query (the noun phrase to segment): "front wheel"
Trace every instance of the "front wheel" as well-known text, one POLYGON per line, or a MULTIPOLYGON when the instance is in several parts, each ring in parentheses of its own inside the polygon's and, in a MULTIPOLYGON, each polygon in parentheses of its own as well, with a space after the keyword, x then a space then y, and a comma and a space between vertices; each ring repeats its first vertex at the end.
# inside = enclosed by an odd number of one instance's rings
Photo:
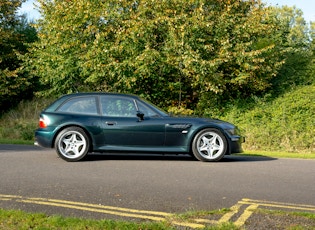
POLYGON ((87 154, 89 150, 90 142, 89 144, 89 139, 84 130, 78 127, 68 127, 60 132, 57 137, 55 143, 55 148, 57 152, 58 155, 63 159, 70 162, 78 161, 85 157, 87 154))
POLYGON ((200 131, 195 137, 192 144, 192 151, 194 155, 198 160, 208 162, 221 160, 224 156, 227 150, 227 143, 226 139, 222 133, 219 130, 215 129, 207 129, 200 131))

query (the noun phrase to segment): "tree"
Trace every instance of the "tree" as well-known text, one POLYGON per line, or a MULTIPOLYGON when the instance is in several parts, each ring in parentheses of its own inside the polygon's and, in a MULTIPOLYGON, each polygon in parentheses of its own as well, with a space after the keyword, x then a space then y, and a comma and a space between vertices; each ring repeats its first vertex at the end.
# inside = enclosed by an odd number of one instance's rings
POLYGON ((73 1, 56 0, 52 1, 39 0, 42 18, 38 23, 40 41, 34 44, 28 60, 28 64, 46 87, 45 94, 61 94, 84 90, 99 90, 129 92, 139 94, 164 107, 180 105, 192 109, 198 108, 202 110, 218 102, 217 97, 222 101, 237 97, 245 97, 264 91, 283 63, 280 54, 273 52, 277 46, 272 37, 279 26, 259 0, 253 1, 231 0, 227 1, 215 0, 156 0, 136 1, 118 0, 102 1, 98 0, 92 1, 81 0, 73 1))
POLYGON ((2 1, 0 5, 0 36, 1 34, 0 46, 1 50, 0 69, 3 70, 7 68, 10 70, 16 69, 16 58, 14 53, 12 47, 15 47, 19 45, 19 36, 15 33, 14 28, 18 24, 18 20, 15 15, 17 8, 21 6, 22 1, 16 1, 2 1))
POLYGON ((21 64, 22 62, 18 56, 27 53, 27 47, 26 43, 34 41, 36 38, 36 31, 27 22, 25 16, 17 16, 17 11, 23 1, 15 0, 2 0, 0 4, 0 61, 0 112, 6 110, 17 103, 21 97, 26 98, 32 96, 33 79, 28 77, 26 73, 21 68, 21 64))
POLYGON ((271 12, 278 21, 280 28, 275 35, 280 39, 277 39, 279 48, 279 52, 281 52, 284 63, 277 76, 271 81, 273 93, 278 94, 284 92, 297 85, 309 84, 313 79, 308 76, 307 71, 310 66, 312 58, 311 35, 311 31, 309 26, 303 18, 303 12, 295 7, 282 6, 284 7, 275 7, 271 8, 271 12))
POLYGON ((311 45, 312 57, 311 55, 310 61, 309 68, 307 72, 310 77, 309 78, 312 84, 315 84, 315 52, 315 22, 311 22, 310 25, 310 29, 311 45))

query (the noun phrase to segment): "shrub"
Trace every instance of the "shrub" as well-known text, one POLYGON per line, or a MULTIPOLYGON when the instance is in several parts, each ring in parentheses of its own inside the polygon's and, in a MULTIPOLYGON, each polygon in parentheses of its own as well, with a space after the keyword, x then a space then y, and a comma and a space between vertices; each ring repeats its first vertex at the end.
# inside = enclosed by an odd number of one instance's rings
POLYGON ((294 91, 286 93, 280 97, 272 101, 258 103, 250 109, 242 110, 236 107, 225 114, 222 118, 238 125, 247 138, 244 146, 246 149, 267 150, 280 150, 299 152, 315 152, 315 122, 314 118, 315 110, 315 85, 301 87, 294 91))
POLYGON ((39 114, 47 105, 51 103, 53 99, 48 99, 39 98, 29 101, 21 101, 16 108, 14 108, 3 114, 0 120, 0 139, 11 139, 28 140, 32 140, 34 136, 34 132, 37 127, 38 123, 39 114))

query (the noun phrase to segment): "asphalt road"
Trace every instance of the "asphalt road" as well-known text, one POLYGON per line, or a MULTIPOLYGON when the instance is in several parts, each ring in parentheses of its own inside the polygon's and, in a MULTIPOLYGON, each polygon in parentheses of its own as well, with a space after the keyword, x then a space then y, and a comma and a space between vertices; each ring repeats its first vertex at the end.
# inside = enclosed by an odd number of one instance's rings
POLYGON ((145 210, 147 214, 151 212, 172 213, 181 213, 191 210, 214 210, 224 208, 229 208, 243 200, 257 200, 290 204, 304 204, 315 209, 315 160, 280 159, 234 155, 225 157, 221 162, 207 163, 197 161, 189 156, 183 155, 176 156, 168 155, 92 155, 87 160, 80 162, 68 163, 57 157, 54 150, 32 146, 14 145, 0 145, 0 208, 21 209, 32 211, 92 218, 103 218, 107 215, 111 218, 128 218, 128 215, 118 215, 114 213, 127 211, 133 213, 145 210), (110 208, 112 212, 92 211, 98 207, 110 208), (85 208, 73 208, 78 206, 85 208))

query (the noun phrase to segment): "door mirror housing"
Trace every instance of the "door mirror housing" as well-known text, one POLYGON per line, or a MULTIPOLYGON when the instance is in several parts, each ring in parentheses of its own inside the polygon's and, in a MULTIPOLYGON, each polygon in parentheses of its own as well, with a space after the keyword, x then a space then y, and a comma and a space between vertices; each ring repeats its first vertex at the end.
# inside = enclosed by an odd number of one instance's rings
POLYGON ((137 117, 140 119, 138 120, 139 122, 144 120, 144 113, 143 113, 139 111, 137 111, 137 117))

